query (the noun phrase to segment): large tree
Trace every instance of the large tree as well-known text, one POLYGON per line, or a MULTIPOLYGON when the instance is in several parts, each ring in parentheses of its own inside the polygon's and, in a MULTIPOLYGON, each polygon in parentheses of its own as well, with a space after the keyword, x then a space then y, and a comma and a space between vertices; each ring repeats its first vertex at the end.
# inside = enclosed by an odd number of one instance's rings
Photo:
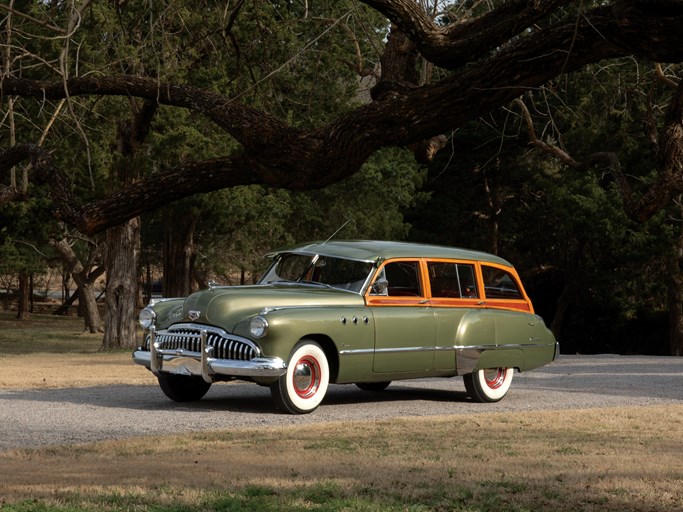
MULTIPOLYGON (((349 19, 362 16, 361 4, 389 18, 392 28, 381 49, 381 69, 376 69, 372 100, 329 121, 308 125, 262 110, 243 100, 247 91, 219 92, 209 85, 199 86, 154 76, 113 73, 113 67, 106 68, 109 74, 98 73, 27 77, 5 72, 0 83, 3 100, 13 96, 43 101, 104 96, 136 97, 165 106, 187 109, 207 117, 236 142, 226 154, 219 147, 210 159, 188 160, 176 166, 159 170, 108 194, 80 203, 74 199, 69 177, 39 145, 25 141, 0 153, 0 173, 4 176, 16 163, 31 160, 30 181, 35 184, 48 183, 57 218, 88 234, 96 233, 180 198, 233 186, 257 183, 295 190, 321 188, 354 174, 372 153, 385 146, 410 146, 424 160, 443 144, 442 134, 515 99, 519 95, 558 76, 602 60, 632 55, 658 62, 680 62, 683 55, 683 3, 679 0, 616 0, 591 7, 566 0, 512 0, 486 3, 493 7, 484 10, 479 3, 447 2, 448 11, 436 15, 414 0, 362 0, 348 3, 349 11, 339 13, 339 5, 320 27, 321 35, 332 30, 349 30, 349 19), (427 62, 447 71, 440 75, 420 75, 418 63, 427 62)), ((234 28, 241 22, 254 22, 243 15, 248 1, 227 4, 226 16, 206 31, 222 31, 226 46, 233 45, 233 60, 239 60, 242 51, 234 28)), ((27 194, 3 178, 0 190, 0 201, 22 200, 27 194)), ((359 71, 364 69, 356 35, 349 33, 349 51, 359 71)), ((683 191, 680 177, 667 183, 673 194, 683 191)), ((268 2, 273 9, 292 9, 290 2, 268 2)), ((300 55, 321 44, 313 38, 301 50, 300 55)), ((6 13, 23 16, 11 7, 2 6, 6 13)), ((47 17, 36 21, 48 27, 52 21, 47 17)))

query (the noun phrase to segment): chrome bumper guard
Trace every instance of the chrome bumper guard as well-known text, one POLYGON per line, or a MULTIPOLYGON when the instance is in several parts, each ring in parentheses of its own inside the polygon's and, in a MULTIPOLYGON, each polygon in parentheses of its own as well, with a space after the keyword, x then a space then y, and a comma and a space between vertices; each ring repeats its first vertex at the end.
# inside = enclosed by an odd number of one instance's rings
POLYGON ((279 377, 286 373, 286 364, 282 359, 275 357, 256 357, 246 361, 242 360, 220 359, 212 358, 213 346, 207 346, 207 330, 201 330, 199 335, 184 335, 188 337, 195 336, 199 338, 201 351, 197 352, 181 349, 162 349, 160 343, 156 341, 156 334, 154 328, 150 328, 150 351, 139 348, 132 355, 134 362, 149 368, 156 376, 160 373, 169 373, 189 375, 200 375, 208 383, 214 382, 216 374, 237 377, 279 377))

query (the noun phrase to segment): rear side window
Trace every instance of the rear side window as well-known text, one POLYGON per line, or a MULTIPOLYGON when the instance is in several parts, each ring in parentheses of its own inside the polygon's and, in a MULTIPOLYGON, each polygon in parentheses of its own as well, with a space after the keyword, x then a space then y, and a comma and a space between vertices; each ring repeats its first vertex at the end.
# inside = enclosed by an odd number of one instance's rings
POLYGON ((431 293, 432 297, 441 298, 477 298, 478 294, 476 284, 474 265, 443 262, 428 262, 428 267, 430 279, 431 293))
POLYGON ((482 275, 484 283, 486 297, 490 299, 524 299, 518 286, 516 281, 511 274, 500 268, 482 265, 482 275))

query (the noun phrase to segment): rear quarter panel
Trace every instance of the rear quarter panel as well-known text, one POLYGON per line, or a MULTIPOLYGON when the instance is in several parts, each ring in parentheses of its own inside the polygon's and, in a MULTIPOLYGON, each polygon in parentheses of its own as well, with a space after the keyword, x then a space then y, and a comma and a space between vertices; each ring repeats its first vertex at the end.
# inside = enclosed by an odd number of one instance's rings
POLYGON ((478 359, 472 368, 457 368, 459 373, 494 367, 511 367, 526 371, 550 363, 553 359, 555 351, 555 338, 540 318, 535 315, 518 311, 482 309, 471 310, 465 315, 460 323, 455 340, 455 346, 465 348, 467 354, 478 354, 478 359))

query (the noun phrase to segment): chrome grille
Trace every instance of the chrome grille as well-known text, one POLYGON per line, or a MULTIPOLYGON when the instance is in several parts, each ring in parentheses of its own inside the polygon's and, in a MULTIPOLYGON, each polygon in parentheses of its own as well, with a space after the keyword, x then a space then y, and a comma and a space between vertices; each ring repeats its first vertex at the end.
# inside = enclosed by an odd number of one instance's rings
MULTIPOLYGON (((247 361, 259 356, 258 348, 248 340, 230 334, 225 331, 213 327, 194 324, 178 324, 166 330, 157 331, 155 338, 160 350, 182 350, 201 354, 201 330, 207 330, 207 347, 213 347, 211 358, 247 361)), ((145 338, 145 347, 149 349, 149 333, 145 338)))

